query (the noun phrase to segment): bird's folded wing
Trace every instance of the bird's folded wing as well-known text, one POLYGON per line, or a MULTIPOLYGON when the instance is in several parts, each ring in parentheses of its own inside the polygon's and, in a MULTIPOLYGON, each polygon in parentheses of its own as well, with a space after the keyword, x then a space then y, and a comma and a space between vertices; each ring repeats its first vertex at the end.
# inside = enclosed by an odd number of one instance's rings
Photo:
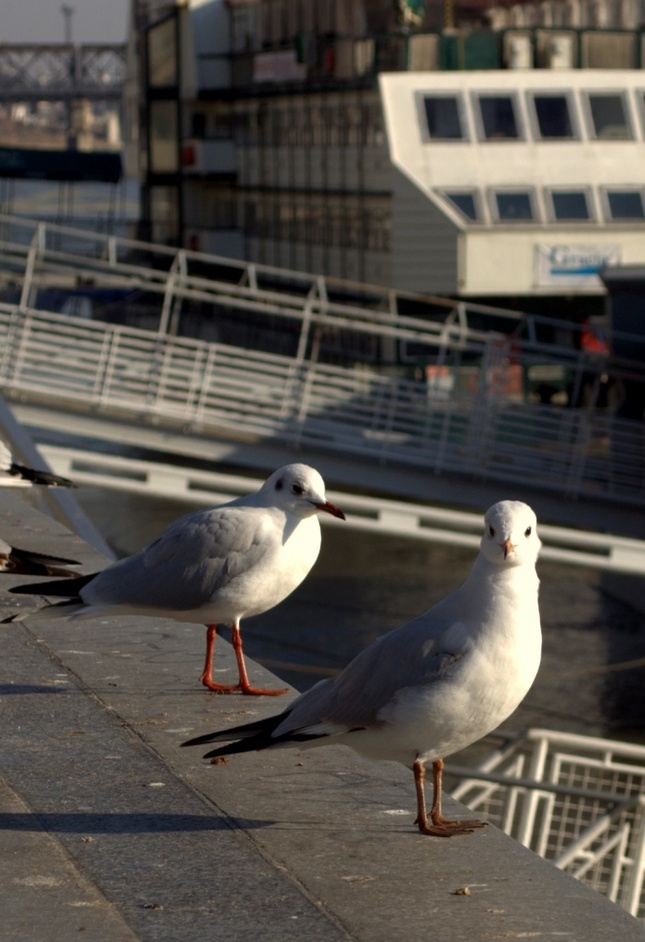
POLYGON ((447 675, 451 667, 460 656, 460 652, 447 648, 443 639, 450 638, 452 626, 431 618, 426 614, 383 636, 361 652, 337 677, 322 681, 294 701, 285 720, 275 731, 275 735, 283 735, 288 729, 301 732, 318 730, 320 735, 332 735, 358 728, 364 728, 381 722, 380 714, 402 690, 418 686, 427 687, 447 675))
POLYGON ((83 594, 83 599, 93 606, 117 605, 156 610, 195 610, 208 602, 216 591, 220 591, 259 563, 270 549, 264 519, 235 508, 224 508, 217 512, 203 511, 179 519, 140 553, 124 559, 102 571, 83 594))

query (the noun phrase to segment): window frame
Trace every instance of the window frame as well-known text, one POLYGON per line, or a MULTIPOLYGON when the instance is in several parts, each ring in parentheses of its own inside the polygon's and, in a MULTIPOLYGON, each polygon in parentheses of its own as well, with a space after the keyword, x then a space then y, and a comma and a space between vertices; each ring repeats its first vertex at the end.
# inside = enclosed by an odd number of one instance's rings
POLYGON ((550 186, 545 188, 545 200, 549 222, 560 226, 573 225, 583 225, 587 226, 596 222, 595 208, 594 206, 592 189, 588 186, 550 186), (559 218, 556 213, 554 200, 554 196, 567 193, 579 193, 585 196, 588 213, 587 217, 569 217, 559 218))
POLYGON ((489 206, 491 211, 493 222, 496 226, 503 225, 517 226, 528 225, 533 226, 539 224, 541 221, 535 187, 529 186, 495 186, 490 188, 489 193, 489 206), (501 195, 519 194, 528 196, 531 213, 530 219, 525 217, 514 219, 505 218, 500 215, 497 198, 501 195))
POLYGON ((615 89, 605 88, 591 89, 587 88, 582 90, 582 100, 586 118, 587 130, 590 140, 602 143, 624 143, 628 141, 634 141, 636 137, 634 123, 629 104, 629 96, 626 89, 615 89), (591 101, 593 97, 600 98, 618 98, 622 104, 623 114, 629 134, 625 137, 601 136, 597 133, 591 101))
POLYGON ((525 142, 527 137, 520 105, 520 94, 514 90, 502 90, 486 89, 471 92, 471 103, 477 131, 477 137, 480 142, 487 144, 509 144, 525 142), (485 132, 485 124, 481 104, 482 99, 492 99, 494 98, 502 99, 507 97, 511 103, 517 136, 513 137, 488 137, 485 132))
POLYGON ((420 91, 416 93, 416 98, 419 126, 421 130, 421 137, 424 143, 430 143, 440 145, 454 145, 470 143, 472 139, 465 105, 463 92, 451 89, 441 90, 435 90, 420 91), (432 135, 429 127, 425 103, 427 99, 455 99, 457 115, 462 135, 461 137, 437 137, 432 135))
POLYGON ((641 186, 630 186, 606 185, 601 188, 601 195, 604 219, 608 224, 615 225, 641 225, 645 224, 645 187, 641 186), (610 201, 610 197, 615 194, 616 195, 632 194, 640 197, 642 211, 642 215, 638 216, 622 216, 616 217, 612 214, 610 201))
POLYGON ((484 211, 484 202, 480 190, 476 187, 457 187, 442 187, 436 191, 444 204, 448 206, 457 216, 462 223, 469 226, 483 226, 486 222, 484 211), (474 219, 464 213, 454 201, 451 194, 455 195, 472 196, 476 217, 474 219))
POLYGON ((547 89, 529 89, 526 93, 531 129, 534 139, 541 143, 552 143, 578 141, 581 137, 580 123, 574 96, 570 90, 547 89), (571 136, 544 136, 541 130, 535 98, 562 98, 566 102, 571 130, 571 136))

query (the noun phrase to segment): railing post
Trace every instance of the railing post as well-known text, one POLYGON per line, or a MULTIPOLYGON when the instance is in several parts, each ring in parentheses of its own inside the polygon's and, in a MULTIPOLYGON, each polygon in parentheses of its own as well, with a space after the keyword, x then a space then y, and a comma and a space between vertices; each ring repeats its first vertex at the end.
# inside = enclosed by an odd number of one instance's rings
POLYGON ((32 306, 33 277, 37 260, 46 245, 46 234, 45 223, 40 222, 35 231, 28 252, 22 289, 19 304, 20 310, 25 311, 32 306))
MULTIPOLYGON (((535 788, 529 793, 524 795, 520 820, 517 830, 516 837, 517 841, 527 847, 531 847, 531 839, 538 805, 544 794, 535 788)), ((546 737, 542 737, 534 742, 534 748, 527 773, 528 778, 537 781, 543 780, 548 753, 548 741, 546 737)))
POLYGON ((307 414, 306 379, 307 370, 305 366, 311 333, 313 307, 316 297, 324 306, 327 302, 324 278, 320 276, 308 292, 303 310, 301 327, 295 359, 292 365, 284 393, 282 414, 286 418, 290 415, 295 417, 297 421, 297 427, 294 431, 294 444, 298 443, 300 427, 307 414))
POLYGON ((167 335, 176 334, 178 317, 181 310, 181 299, 177 297, 175 290, 178 282, 186 273, 185 250, 179 250, 173 260, 167 276, 158 334, 167 335))

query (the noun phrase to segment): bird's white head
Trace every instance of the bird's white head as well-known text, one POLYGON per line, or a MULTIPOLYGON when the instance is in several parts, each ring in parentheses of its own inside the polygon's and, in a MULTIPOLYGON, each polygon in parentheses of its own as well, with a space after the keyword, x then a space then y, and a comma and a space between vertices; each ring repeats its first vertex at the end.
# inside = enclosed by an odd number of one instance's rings
POLYGON ((492 505, 486 513, 481 544, 482 555, 490 562, 496 565, 510 567, 528 564, 535 564, 541 545, 537 532, 537 518, 531 507, 521 501, 505 500, 492 505))
POLYGON ((274 504, 299 517, 307 517, 322 511, 344 520, 346 515, 336 505, 326 499, 324 482, 318 471, 305 464, 295 463, 278 468, 263 484, 260 493, 274 504))

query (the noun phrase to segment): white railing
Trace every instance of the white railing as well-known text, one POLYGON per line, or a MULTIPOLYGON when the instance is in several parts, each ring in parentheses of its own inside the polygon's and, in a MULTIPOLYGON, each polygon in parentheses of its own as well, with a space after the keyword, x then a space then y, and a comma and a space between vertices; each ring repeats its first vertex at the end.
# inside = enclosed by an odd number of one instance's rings
MULTIPOLYGON (((56 402, 64 408, 120 414, 161 425, 189 427, 212 434, 229 433, 357 456, 368 460, 466 476, 484 481, 530 480, 533 485, 571 497, 584 494, 612 501, 645 505, 645 450, 642 422, 623 420, 595 407, 601 374, 607 374, 617 388, 643 387, 643 368, 639 362, 592 357, 579 348, 575 326, 507 311, 356 284, 0 215, 0 276, 15 278, 20 288, 16 305, 0 304, 0 388, 6 395, 56 402), (154 313, 143 316, 147 329, 55 314, 33 308, 53 286, 73 293, 79 280, 122 291, 142 292, 154 313), (525 395, 526 380, 536 369, 566 382, 569 406, 542 404, 525 395), (219 342, 178 336, 184 318, 193 318, 198 331, 210 324, 219 342), (570 339, 567 346, 546 342, 556 331, 570 339), (253 342, 253 329, 262 333, 262 340, 253 342)), ((633 350, 642 350, 643 340, 634 337, 633 350)))
MULTIPOLYGON (((56 473, 71 479, 78 485, 186 501, 192 505, 210 506, 227 501, 258 489, 263 479, 214 471, 199 470, 192 467, 55 445, 39 445, 39 452, 56 473)), ((478 514, 408 501, 390 500, 380 495, 359 495, 347 492, 328 491, 329 497, 346 511, 347 520, 341 526, 363 531, 470 548, 476 551, 481 539, 482 515, 478 514)), ((543 542, 540 559, 611 572, 645 575, 645 541, 604 533, 540 524, 540 536, 543 542)), ((331 516, 321 521, 331 527, 341 524, 331 516)))
POLYGON ((590 885, 636 917, 645 918, 645 746, 548 730, 531 729, 494 752, 475 769, 467 770, 453 766, 449 771, 464 778, 451 793, 473 810, 483 812, 490 820, 516 839, 567 872, 590 885))
MULTIPOLYGON (((64 408, 118 414, 171 427, 191 427, 209 434, 227 432, 356 456, 386 464, 396 462, 437 473, 450 472, 481 480, 512 481, 527 478, 535 486, 570 496, 582 494, 639 504, 645 503, 643 427, 640 422, 621 421, 589 411, 528 403, 499 387, 499 338, 490 334, 477 369, 469 368, 469 383, 447 392, 420 380, 388 376, 374 369, 341 367, 317 362, 309 355, 298 358, 212 343, 0 304, 0 388, 6 395, 59 404, 64 408)), ((522 351, 516 347, 513 358, 522 360, 522 351)), ((375 335, 392 328, 372 328, 375 335)))

